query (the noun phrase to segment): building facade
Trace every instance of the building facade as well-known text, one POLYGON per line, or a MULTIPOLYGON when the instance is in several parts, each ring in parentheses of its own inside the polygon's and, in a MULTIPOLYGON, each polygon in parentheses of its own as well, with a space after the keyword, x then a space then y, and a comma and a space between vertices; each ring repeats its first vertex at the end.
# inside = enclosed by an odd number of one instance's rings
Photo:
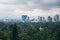
POLYGON ((48 22, 52 22, 52 17, 48 16, 47 21, 48 22))
POLYGON ((29 22, 30 20, 29 16, 26 15, 22 15, 22 21, 25 22, 29 22))
POLYGON ((59 22, 59 15, 55 15, 54 18, 54 22, 59 22))
POLYGON ((27 17, 27 15, 22 15, 22 21, 26 21, 27 17))
POLYGON ((40 22, 44 22, 45 18, 43 17, 38 16, 38 21, 40 22))

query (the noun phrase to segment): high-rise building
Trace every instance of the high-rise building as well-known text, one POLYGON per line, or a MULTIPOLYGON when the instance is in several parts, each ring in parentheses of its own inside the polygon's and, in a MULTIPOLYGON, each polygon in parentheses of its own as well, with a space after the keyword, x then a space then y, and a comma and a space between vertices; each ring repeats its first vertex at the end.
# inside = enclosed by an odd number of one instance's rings
POLYGON ((48 16, 47 21, 48 22, 52 22, 52 17, 48 16))
POLYGON ((30 21, 29 16, 25 15, 22 15, 22 21, 27 22, 29 22, 30 21))
POLYGON ((26 22, 30 22, 30 19, 28 15, 26 21, 26 22))
POLYGON ((44 16, 43 18, 43 22, 45 22, 46 21, 44 16))
POLYGON ((22 15, 22 21, 26 21, 27 17, 27 15, 22 15))
POLYGON ((59 22, 59 15, 58 14, 54 16, 54 22, 59 22))
POLYGON ((45 18, 44 17, 40 17, 39 15, 38 20, 40 22, 44 22, 45 18))

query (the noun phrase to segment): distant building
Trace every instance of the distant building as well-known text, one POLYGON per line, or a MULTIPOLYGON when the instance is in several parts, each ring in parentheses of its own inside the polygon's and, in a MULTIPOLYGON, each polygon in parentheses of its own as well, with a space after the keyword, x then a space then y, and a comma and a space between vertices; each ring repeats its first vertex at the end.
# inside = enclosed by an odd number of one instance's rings
POLYGON ((26 21, 27 17, 27 15, 22 15, 22 21, 26 21))
POLYGON ((40 17, 39 15, 38 20, 40 22, 44 22, 45 18, 44 17, 40 17))
POLYGON ((46 21, 44 16, 43 18, 43 22, 45 22, 46 21))
POLYGON ((59 15, 55 15, 54 18, 54 22, 59 22, 59 15))
POLYGON ((52 22, 52 17, 48 16, 47 20, 48 22, 52 22))
POLYGON ((31 22, 38 22, 37 19, 33 19, 35 18, 31 19, 31 22))
POLYGON ((29 20, 29 16, 25 15, 22 15, 22 21, 27 22, 29 22, 30 18, 29 20))
POLYGON ((39 22, 42 22, 43 21, 42 17, 39 16, 38 19, 39 22))
POLYGON ((27 16, 26 22, 30 22, 30 18, 31 17, 27 16))

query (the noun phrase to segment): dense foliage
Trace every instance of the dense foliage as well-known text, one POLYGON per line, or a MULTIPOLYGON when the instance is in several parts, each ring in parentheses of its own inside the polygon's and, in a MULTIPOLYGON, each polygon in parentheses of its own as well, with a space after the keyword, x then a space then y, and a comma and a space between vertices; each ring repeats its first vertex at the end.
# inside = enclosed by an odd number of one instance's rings
POLYGON ((29 23, 26 22, 26 23, 19 22, 21 23, 16 22, 18 23, 6 22, 0 22, 0 39, 5 40, 60 40, 60 22, 47 23, 47 22, 41 23, 37 22, 29 23))

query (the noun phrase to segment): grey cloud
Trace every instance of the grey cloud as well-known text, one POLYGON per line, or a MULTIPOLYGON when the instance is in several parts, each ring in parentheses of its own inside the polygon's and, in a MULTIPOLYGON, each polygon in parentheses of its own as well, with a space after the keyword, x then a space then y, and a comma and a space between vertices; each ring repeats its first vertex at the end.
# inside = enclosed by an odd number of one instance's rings
MULTIPOLYGON (((33 9, 37 9, 35 8, 40 9, 49 9, 55 7, 60 7, 60 0, 51 0, 51 2, 45 3, 44 4, 44 0, 10 0, 6 1, 8 0, 3 1, 5 0, 0 0, 0 5, 2 3, 3 4, 12 5, 16 5, 25 6, 20 9, 29 9, 27 10, 33 9), (33 4, 33 5, 32 6, 32 4, 33 4)), ((16 6, 19 8, 21 7, 16 6)))
MULTIPOLYGON (((28 9, 36 9, 37 8, 37 9, 50 9, 50 8, 59 7, 60 8, 60 0, 52 0, 50 2, 44 3, 44 0, 31 0, 31 1, 28 1, 28 3, 31 2, 32 4, 35 4, 28 7, 28 9)), ((28 4, 29 5, 29 4, 28 4)), ((27 6, 27 5, 26 5, 27 6)))
POLYGON ((60 0, 51 0, 51 1, 46 3, 46 1, 44 4, 44 0, 34 0, 33 2, 36 6, 35 7, 42 9, 48 9, 56 7, 60 7, 60 0))
MULTIPOLYGON (((45 10, 43 9, 48 9, 56 7, 59 7, 60 9, 60 0, 55 0, 57 1, 54 0, 50 2, 46 3, 44 3, 44 0, 0 0, 0 16, 2 16, 1 19, 3 16, 7 16, 6 17, 11 16, 13 16, 10 18, 14 17, 14 19, 16 15, 17 16, 14 12, 15 10, 19 11, 17 10, 23 10, 24 12, 24 9, 27 13, 26 9, 27 10, 40 9, 41 11, 41 9, 45 10)), ((18 13, 18 15, 19 15, 19 14, 18 13)), ((4 17, 4 18, 5 18, 5 17, 4 17)))
POLYGON ((49 8, 60 7, 60 1, 56 0, 58 1, 55 1, 43 4, 42 7, 45 8, 49 8))
POLYGON ((28 0, 0 0, 0 3, 5 4, 23 4, 27 3, 28 0))

